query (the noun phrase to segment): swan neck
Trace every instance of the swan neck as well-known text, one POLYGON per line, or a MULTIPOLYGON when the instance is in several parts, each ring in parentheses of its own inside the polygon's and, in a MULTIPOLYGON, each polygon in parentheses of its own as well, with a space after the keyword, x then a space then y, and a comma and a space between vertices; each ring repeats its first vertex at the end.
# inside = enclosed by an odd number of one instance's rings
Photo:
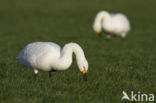
POLYGON ((94 23, 93 28, 95 32, 101 32, 103 22, 110 17, 108 12, 104 11, 102 11, 98 13, 95 19, 94 23))
POLYGON ((74 53, 76 56, 77 64, 79 64, 81 60, 81 59, 85 58, 84 53, 80 46, 78 44, 74 43, 68 43, 70 44, 66 44, 63 48, 61 52, 61 53, 60 57, 59 62, 61 66, 59 69, 65 70, 69 68, 72 63, 72 54, 74 53))
POLYGON ((97 18, 102 21, 103 20, 109 18, 109 13, 105 11, 102 11, 98 13, 97 18))

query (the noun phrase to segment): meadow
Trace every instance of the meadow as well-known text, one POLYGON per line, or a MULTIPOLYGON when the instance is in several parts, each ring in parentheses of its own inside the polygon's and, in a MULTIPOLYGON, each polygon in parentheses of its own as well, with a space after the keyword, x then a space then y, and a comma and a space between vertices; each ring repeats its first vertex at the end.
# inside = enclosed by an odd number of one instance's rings
MULTIPOLYGON (((132 91, 136 92, 147 93, 147 94, 152 93, 156 95, 156 21, 156 5, 156 0, 9 0, 4 0, 0 2, 0 103, 131 103, 127 100, 121 102, 122 91, 129 93, 132 91), (33 72, 20 64, 15 58, 27 44, 36 41, 50 41, 59 44, 62 48, 66 42, 75 42, 80 44, 84 51, 89 64, 88 79, 86 82, 82 80, 82 75, 77 66, 75 56, 73 56, 73 65, 67 70, 54 73, 52 78, 49 78, 47 72, 39 72, 38 78, 34 78, 33 72), (128 16, 131 23, 131 30, 124 40, 114 37, 109 40, 105 40, 105 33, 103 32, 101 37, 96 36, 92 28, 93 21, 96 13, 101 10, 107 10, 111 12, 121 12, 128 16)), ((145 103, 143 102, 136 102, 139 103, 145 103)))

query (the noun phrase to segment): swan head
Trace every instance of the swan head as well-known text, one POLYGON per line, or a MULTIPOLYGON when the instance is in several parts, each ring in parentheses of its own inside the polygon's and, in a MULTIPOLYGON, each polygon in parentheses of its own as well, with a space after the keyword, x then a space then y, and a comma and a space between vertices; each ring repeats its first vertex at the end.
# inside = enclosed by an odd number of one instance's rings
POLYGON ((95 30, 96 35, 100 35, 101 34, 102 24, 99 22, 95 21, 93 27, 94 32, 95 30))
POLYGON ((87 60, 85 61, 84 61, 80 69, 83 75, 83 80, 86 81, 87 81, 87 76, 88 68, 88 64, 87 60))
POLYGON ((95 33, 96 31, 96 35, 100 35, 101 33, 101 31, 96 30, 95 33))
POLYGON ((83 75, 83 79, 86 80, 87 80, 88 65, 88 62, 86 58, 83 50, 80 46, 81 45, 79 45, 76 43, 70 43, 66 45, 68 46, 73 49, 71 50, 75 53, 78 67, 80 71, 81 71, 83 75))
POLYGON ((80 62, 82 63, 78 63, 80 71, 81 71, 83 76, 83 80, 87 81, 87 77, 88 67, 88 63, 86 59, 82 61, 80 62))
POLYGON ((65 69, 66 69, 71 65, 72 61, 72 55, 73 51, 76 56, 76 59, 79 70, 81 71, 83 75, 83 79, 86 80, 87 80, 87 76, 86 75, 88 71, 88 62, 86 58, 85 59, 85 55, 84 52, 80 46, 81 45, 79 45, 76 43, 71 42, 71 43, 66 44, 63 49, 62 52, 62 58, 63 58, 65 59, 61 59, 64 61, 65 65, 65 69))
POLYGON ((109 13, 106 11, 102 11, 98 12, 98 13, 95 18, 93 25, 93 30, 95 31, 96 35, 100 35, 101 33, 102 27, 104 20, 105 19, 109 18, 109 13))

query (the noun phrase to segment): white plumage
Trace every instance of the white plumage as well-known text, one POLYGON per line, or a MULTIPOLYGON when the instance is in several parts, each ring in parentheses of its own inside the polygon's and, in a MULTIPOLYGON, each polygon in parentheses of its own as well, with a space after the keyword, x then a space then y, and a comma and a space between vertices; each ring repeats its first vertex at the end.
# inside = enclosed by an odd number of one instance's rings
POLYGON ((101 11, 96 15, 95 20, 93 24, 93 28, 97 35, 100 34, 100 33, 102 29, 107 33, 108 33, 106 37, 109 38, 110 38, 110 34, 116 35, 121 37, 124 38, 126 36, 130 29, 130 24, 127 17, 123 14, 119 13, 115 14, 110 14, 109 12, 105 11, 101 11))
POLYGON ((74 43, 70 43, 66 44, 61 50, 60 46, 54 43, 50 42, 35 42, 27 45, 22 51, 16 59, 24 65, 33 70, 36 75, 38 72, 38 70, 47 71, 51 72, 50 73, 55 70, 55 71, 64 70, 68 69, 69 67, 72 63, 72 53, 75 53, 77 62, 77 64, 80 70, 85 76, 86 79, 86 75, 88 68, 88 63, 85 57, 84 53, 82 49, 78 44, 74 43))

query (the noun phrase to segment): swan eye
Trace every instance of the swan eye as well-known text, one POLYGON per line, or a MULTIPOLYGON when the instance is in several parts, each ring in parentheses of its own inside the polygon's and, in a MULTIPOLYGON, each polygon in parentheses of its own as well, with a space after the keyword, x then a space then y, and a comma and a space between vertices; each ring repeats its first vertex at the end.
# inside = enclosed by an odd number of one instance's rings
POLYGON ((88 71, 84 68, 82 72, 84 74, 88 73, 86 72, 88 71))

